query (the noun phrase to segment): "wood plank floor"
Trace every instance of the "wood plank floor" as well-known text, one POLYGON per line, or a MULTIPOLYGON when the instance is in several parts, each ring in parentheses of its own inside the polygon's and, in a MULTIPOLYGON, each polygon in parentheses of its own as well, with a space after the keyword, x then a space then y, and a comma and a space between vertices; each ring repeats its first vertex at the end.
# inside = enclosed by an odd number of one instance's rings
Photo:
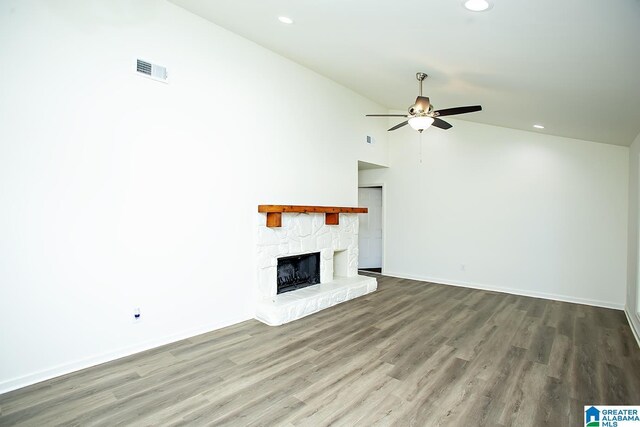
POLYGON ((475 425, 500 426, 583 426, 583 404, 640 404, 640 352, 622 311, 378 276, 379 291, 280 327, 270 327, 253 320, 38 384, 0 396, 0 425, 112 425, 355 426, 389 425, 408 426, 458 426, 475 425))

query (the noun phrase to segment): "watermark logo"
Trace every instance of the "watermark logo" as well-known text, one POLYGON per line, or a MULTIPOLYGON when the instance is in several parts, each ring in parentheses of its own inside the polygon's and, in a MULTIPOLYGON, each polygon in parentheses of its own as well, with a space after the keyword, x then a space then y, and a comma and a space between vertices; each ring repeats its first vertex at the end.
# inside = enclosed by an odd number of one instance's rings
POLYGON ((600 427, 600 410, 593 406, 592 406, 585 410, 585 426, 590 427, 600 427))
POLYGON ((614 406, 594 405, 584 406, 584 427, 640 427, 640 406, 614 406))

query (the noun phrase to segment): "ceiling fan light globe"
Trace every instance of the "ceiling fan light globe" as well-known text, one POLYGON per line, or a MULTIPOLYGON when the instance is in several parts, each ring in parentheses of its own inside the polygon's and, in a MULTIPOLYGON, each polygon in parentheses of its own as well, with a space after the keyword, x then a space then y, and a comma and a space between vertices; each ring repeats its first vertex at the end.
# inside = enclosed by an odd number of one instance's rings
POLYGON ((409 124, 413 129, 418 131, 422 131, 430 127, 434 121, 435 120, 431 117, 425 116, 421 116, 417 117, 413 117, 408 120, 409 124))

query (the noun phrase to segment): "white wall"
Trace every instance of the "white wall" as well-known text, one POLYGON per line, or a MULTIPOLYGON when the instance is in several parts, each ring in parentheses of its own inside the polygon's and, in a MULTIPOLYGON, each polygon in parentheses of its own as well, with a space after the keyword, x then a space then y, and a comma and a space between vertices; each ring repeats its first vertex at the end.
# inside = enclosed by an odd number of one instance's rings
POLYGON ((640 343, 640 306, 638 290, 639 282, 638 275, 638 271, 640 259, 639 249, 640 217, 639 201, 640 187, 640 133, 630 147, 629 158, 629 192, 628 196, 629 200, 628 223, 628 253, 627 276, 627 290, 625 310, 632 326, 640 343))
POLYGON ((0 392, 89 365, 253 317, 256 278, 255 215, 259 203, 357 205, 357 160, 386 164, 386 123, 364 119, 365 112, 381 111, 381 107, 328 80, 166 2, 151 0, 51 1, 7 0, 0 3, 0 350, 0 392), (171 84, 166 85, 134 75, 133 64, 136 56, 168 66, 171 84), (141 307, 143 321, 133 324, 133 307, 141 307), (377 144, 369 147, 364 141, 366 133, 375 136, 377 144))
POLYGON ((454 126, 449 132, 431 128, 422 135, 422 161, 420 161, 420 134, 407 128, 395 132, 389 140, 389 168, 360 171, 360 184, 385 184, 385 256, 383 270, 386 274, 516 293, 621 308, 625 302, 626 260, 628 148, 549 136, 539 133, 519 131, 451 119, 454 126))

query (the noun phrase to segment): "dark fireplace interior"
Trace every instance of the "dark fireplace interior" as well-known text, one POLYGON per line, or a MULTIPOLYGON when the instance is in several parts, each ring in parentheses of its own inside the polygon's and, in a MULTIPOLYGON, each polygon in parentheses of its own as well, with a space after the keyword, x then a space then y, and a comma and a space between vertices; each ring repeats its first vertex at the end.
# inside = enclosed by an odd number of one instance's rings
POLYGON ((320 283, 320 252, 307 254, 278 258, 277 267, 277 294, 280 294, 320 283))

